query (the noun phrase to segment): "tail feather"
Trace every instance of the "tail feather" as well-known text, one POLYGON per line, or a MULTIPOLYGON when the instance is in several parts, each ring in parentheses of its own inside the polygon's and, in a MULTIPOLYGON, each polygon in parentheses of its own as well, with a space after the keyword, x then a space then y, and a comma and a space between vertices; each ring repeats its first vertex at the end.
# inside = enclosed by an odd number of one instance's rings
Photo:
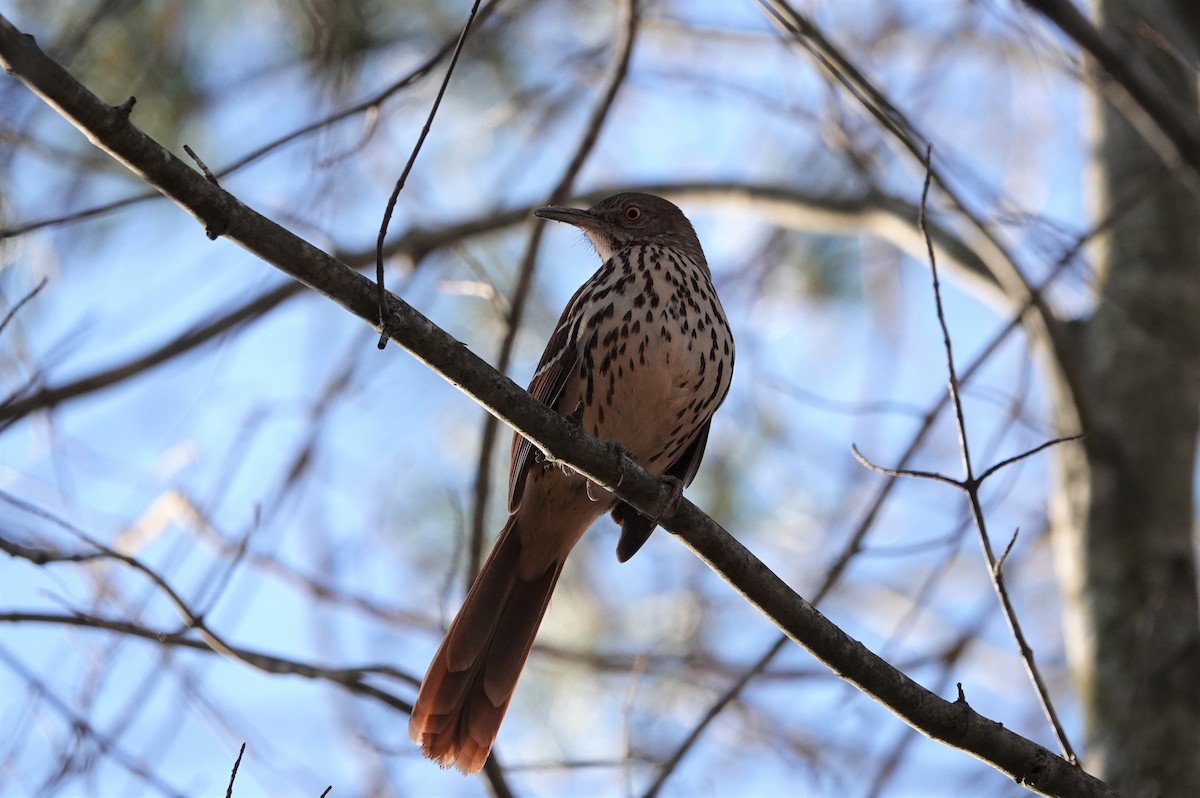
POLYGON ((480 771, 490 751, 558 579, 563 563, 554 563, 534 579, 521 579, 517 566, 522 547, 514 516, 509 520, 432 661, 414 705, 409 726, 410 739, 422 746, 425 755, 444 767, 454 766, 466 775, 480 771))

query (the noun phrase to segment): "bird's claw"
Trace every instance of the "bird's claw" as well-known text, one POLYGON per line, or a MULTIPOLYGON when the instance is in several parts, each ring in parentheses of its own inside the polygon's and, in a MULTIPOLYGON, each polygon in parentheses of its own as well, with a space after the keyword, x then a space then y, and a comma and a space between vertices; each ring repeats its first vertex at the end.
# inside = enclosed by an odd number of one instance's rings
POLYGON ((580 399, 572 413, 565 417, 577 427, 582 427, 582 423, 584 411, 584 404, 582 399, 580 399))
MULTIPOLYGON (((666 501, 652 520, 652 525, 657 526, 659 518, 672 515, 677 510, 683 495, 685 485, 683 481, 672 475, 664 474, 659 476, 660 481, 666 486, 669 492, 666 501)), ((608 441, 618 461, 618 479, 616 487, 620 487, 625 475, 624 456, 636 463, 641 464, 641 459, 619 442, 608 441)))
MULTIPOLYGON (((628 457, 635 462, 640 462, 638 456, 632 452, 622 444, 616 441, 610 440, 605 441, 616 459, 618 474, 618 478, 615 487, 619 488, 623 481, 625 474, 624 457, 628 457)), ((592 496, 591 491, 592 483, 589 481, 587 485, 587 494, 590 501, 597 501, 598 499, 592 496)))
POLYGON ((657 527, 660 517, 673 515, 677 510, 682 499, 685 486, 683 481, 674 476, 665 474, 660 476, 661 482, 670 490, 666 501, 652 520, 657 527))
POLYGON ((640 458, 626 447, 622 444, 616 441, 608 441, 617 460, 618 476, 616 487, 620 487, 623 482, 625 474, 624 457, 627 457, 634 462, 640 464, 640 458))

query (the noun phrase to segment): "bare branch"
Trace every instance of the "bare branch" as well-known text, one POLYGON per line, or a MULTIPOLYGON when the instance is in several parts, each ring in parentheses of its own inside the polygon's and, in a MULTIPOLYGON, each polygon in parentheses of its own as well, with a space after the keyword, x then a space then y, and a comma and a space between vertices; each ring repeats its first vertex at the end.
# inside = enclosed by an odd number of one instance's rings
POLYGON ((105 389, 174 359, 220 337, 243 324, 261 317, 290 298, 303 292, 304 286, 293 281, 265 292, 205 323, 173 338, 149 351, 112 366, 58 386, 45 386, 26 396, 13 396, 0 405, 0 422, 11 422, 37 411, 51 409, 62 403, 105 389))
MULTIPOLYGON (((954 362, 951 339, 943 307, 935 253, 931 239, 925 232, 925 207, 933 173, 927 172, 921 199, 918 226, 926 237, 937 319, 941 328, 949 378, 948 391, 953 408, 965 474, 965 478, 960 485, 967 494, 979 534, 981 545, 989 570, 991 581, 1032 683, 1048 722, 1054 732, 1067 761, 1077 764, 1077 759, 1059 719, 1048 690, 1034 660, 1034 654, 1024 635, 991 546, 979 496, 980 481, 974 477, 958 377, 954 362)), ((1044 445, 1033 451, 1045 449, 1044 445)))
MULTIPOLYGON (((930 146, 929 141, 887 95, 833 43, 813 21, 799 12, 786 0, 759 0, 769 18, 794 42, 814 59, 822 70, 841 85, 869 115, 891 134, 914 164, 924 166, 926 149, 930 146)), ((931 165, 927 171, 940 190, 971 225, 977 235, 976 249, 989 255, 986 259, 996 281, 1008 295, 1011 303, 1023 305, 1031 300, 1033 309, 1046 329, 1050 346, 1054 345, 1057 320, 1052 311, 1033 290, 1016 261, 994 234, 971 210, 960 192, 947 182, 931 165)))
MULTIPOLYGON (((319 132, 337 123, 361 114, 374 114, 390 99, 402 91, 414 85, 433 70, 452 50, 457 38, 449 38, 436 51, 402 77, 370 96, 348 107, 282 135, 271 141, 257 147, 214 174, 216 178, 226 177, 258 161, 286 145, 319 132)), ((0 228, 0 241, 19 236, 47 227, 75 223, 161 197, 159 192, 151 190, 139 194, 56 217, 38 220, 11 228, 0 228)), ((481 25, 491 14, 499 0, 491 0, 477 13, 481 25)))

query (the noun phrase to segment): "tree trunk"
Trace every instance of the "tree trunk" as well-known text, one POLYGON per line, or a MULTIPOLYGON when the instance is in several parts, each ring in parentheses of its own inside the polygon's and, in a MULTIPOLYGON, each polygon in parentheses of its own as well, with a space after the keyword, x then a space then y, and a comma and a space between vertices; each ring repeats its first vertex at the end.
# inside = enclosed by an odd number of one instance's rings
MULTIPOLYGON (((1193 503, 1200 404, 1200 203, 1190 184, 1176 178, 1180 170, 1164 170, 1163 161, 1111 103, 1097 95, 1093 108, 1096 219, 1102 219, 1140 191, 1146 197, 1120 216, 1094 249, 1097 272, 1096 304, 1093 316, 1079 325, 1073 364, 1076 391, 1057 393, 1059 423, 1068 428, 1077 420, 1086 434, 1083 443, 1062 451, 1053 529, 1066 609, 1067 649, 1086 712, 1086 766, 1125 794, 1137 798, 1200 795, 1200 635, 1193 503)), ((1182 47, 1170 52, 1140 22, 1133 0, 1095 0, 1099 27, 1190 120, 1197 117, 1196 75, 1182 47)), ((1162 28, 1161 14, 1154 28, 1175 36, 1182 28, 1162 28)), ((1194 0, 1175 4, 1185 11, 1194 0)))

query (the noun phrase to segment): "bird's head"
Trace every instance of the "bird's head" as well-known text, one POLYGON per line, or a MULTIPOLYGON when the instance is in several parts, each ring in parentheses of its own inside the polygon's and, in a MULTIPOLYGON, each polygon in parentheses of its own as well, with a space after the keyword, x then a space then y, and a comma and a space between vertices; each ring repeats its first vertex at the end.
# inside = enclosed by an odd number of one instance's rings
POLYGON ((657 245, 678 250, 688 255, 707 271, 707 264, 699 241, 691 224, 679 208, 665 199, 645 193, 627 192, 609 196, 586 210, 555 206, 547 206, 534 211, 534 216, 564 222, 580 228, 594 247, 602 260, 607 260, 617 251, 630 245, 657 245))

